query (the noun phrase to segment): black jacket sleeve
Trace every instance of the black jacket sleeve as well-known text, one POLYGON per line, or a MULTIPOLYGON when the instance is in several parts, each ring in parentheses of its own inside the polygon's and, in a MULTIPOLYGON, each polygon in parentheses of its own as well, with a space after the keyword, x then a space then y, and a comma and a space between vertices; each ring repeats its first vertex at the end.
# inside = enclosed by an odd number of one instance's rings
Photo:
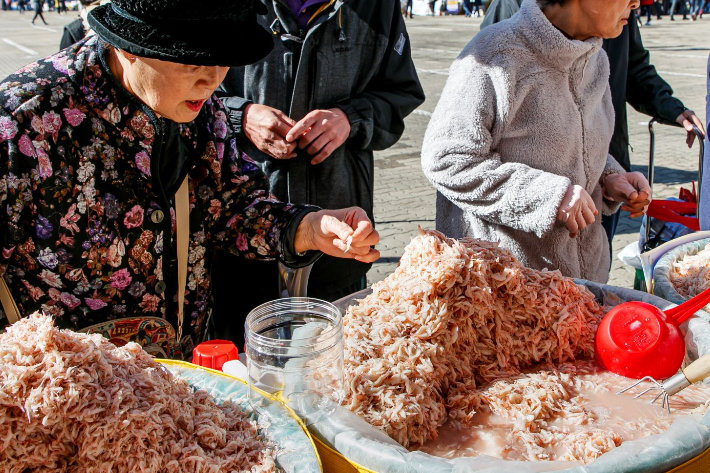
POLYGON ((629 23, 630 42, 629 47, 629 59, 627 85, 627 102, 640 112, 656 118, 662 124, 680 126, 675 120, 685 109, 683 103, 673 96, 673 90, 669 84, 659 76, 655 68, 650 62, 650 55, 643 45, 637 22, 630 18, 629 23))
POLYGON ((404 130, 404 118, 422 104, 425 97, 411 57, 411 45, 399 7, 399 1, 390 2, 395 9, 382 17, 391 19, 389 24, 382 27, 389 29, 389 42, 376 74, 364 92, 335 104, 347 114, 351 125, 351 131, 348 141, 349 145, 368 150, 381 150, 391 147, 399 140, 404 130))

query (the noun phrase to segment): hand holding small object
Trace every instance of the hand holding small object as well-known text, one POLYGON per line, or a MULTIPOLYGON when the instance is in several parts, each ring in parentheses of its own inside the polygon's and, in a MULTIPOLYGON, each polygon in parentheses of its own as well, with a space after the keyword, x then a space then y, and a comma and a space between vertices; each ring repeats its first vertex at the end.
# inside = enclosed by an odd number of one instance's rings
POLYGON ((366 263, 375 262, 379 257, 381 253, 372 247, 379 242, 379 235, 372 225, 364 210, 356 207, 346 209, 332 210, 323 210, 307 214, 300 223, 296 233, 295 250, 300 253, 310 250, 318 250, 328 255, 341 258, 353 259, 366 263))
POLYGON ((603 191, 604 197, 608 200, 619 202, 623 202, 622 210, 629 211, 632 219, 644 215, 651 201, 652 190, 649 184, 645 177, 640 172, 629 172, 621 174, 611 174, 606 177, 603 184, 603 191))

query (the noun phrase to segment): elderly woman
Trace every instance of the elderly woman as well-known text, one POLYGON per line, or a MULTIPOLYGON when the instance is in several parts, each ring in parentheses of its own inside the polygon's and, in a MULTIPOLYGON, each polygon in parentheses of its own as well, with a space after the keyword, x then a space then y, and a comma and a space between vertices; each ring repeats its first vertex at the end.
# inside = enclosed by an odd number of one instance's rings
POLYGON ((2 202, 1 261, 0 296, 5 314, 2 324, 37 310, 52 314, 61 327, 101 332, 119 344, 135 339, 164 356, 189 356, 194 345, 201 341, 210 309, 210 267, 212 251, 221 247, 247 258, 277 257, 291 266, 307 265, 321 253, 368 262, 376 261, 378 252, 370 248, 379 240, 364 212, 356 208, 334 211, 280 203, 268 195, 268 183, 255 164, 236 148, 221 102, 211 95, 231 67, 253 62, 267 54, 272 47, 270 35, 258 26, 251 0, 210 1, 209 8, 196 1, 118 0, 92 10, 88 21, 97 35, 18 71, 0 84, 0 198, 2 202))
POLYGON ((606 282, 610 265, 608 244, 598 213, 612 214, 622 202, 634 217, 642 214, 649 203, 650 191, 647 181, 639 173, 626 173, 607 152, 615 123, 608 82, 610 64, 601 48, 603 38, 617 37, 639 0, 525 0, 519 14, 507 21, 486 28, 471 41, 451 67, 450 76, 426 133, 422 154, 423 170, 438 190, 436 228, 453 237, 471 237, 500 242, 529 267, 559 269, 564 275, 606 282))

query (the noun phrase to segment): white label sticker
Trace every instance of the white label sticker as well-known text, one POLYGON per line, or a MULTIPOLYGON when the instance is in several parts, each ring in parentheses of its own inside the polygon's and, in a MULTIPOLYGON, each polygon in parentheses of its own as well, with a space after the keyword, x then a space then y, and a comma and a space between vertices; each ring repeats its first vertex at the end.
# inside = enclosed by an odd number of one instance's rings
POLYGON ((394 49, 400 56, 403 54, 404 47, 406 42, 406 39, 403 33, 402 34, 401 32, 400 37, 395 46, 394 49))

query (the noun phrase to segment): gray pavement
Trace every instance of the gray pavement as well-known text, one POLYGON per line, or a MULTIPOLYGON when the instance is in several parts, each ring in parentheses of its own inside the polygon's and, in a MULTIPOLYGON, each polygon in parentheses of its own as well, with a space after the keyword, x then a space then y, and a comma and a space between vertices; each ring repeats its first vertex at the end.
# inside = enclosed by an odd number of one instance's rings
MULTIPOLYGON (((407 127, 403 137, 394 147, 376 154, 375 215, 382 238, 380 248, 383 257, 368 274, 369 283, 382 279, 394 270, 405 246, 417 232, 417 227, 434 228, 435 192, 421 172, 419 157, 424 132, 447 78, 449 66, 463 47, 479 30, 480 18, 449 17, 417 17, 407 21, 412 43, 413 55, 428 100, 406 120, 407 127)), ((710 47, 707 41, 710 31, 710 18, 694 22, 678 20, 671 22, 666 18, 642 29, 644 41, 651 53, 652 61, 687 107, 697 111, 701 119, 705 119, 705 69, 710 47)), ((26 64, 57 51, 64 24, 78 17, 75 12, 60 16, 56 12, 44 13, 49 25, 30 26, 31 13, 0 12, 0 79, 26 64)), ((697 145, 692 151, 686 148, 684 131, 676 128, 657 125, 657 184, 654 189, 656 197, 676 196, 680 186, 689 187, 689 182, 695 178, 698 160, 697 145)), ((648 117, 629 109, 630 142, 633 148, 632 164, 641 170, 647 166, 649 145, 647 125, 648 117)), ((638 236, 639 220, 631 221, 627 214, 621 218, 618 234, 614 242, 614 254, 638 236)), ((610 280, 611 284, 628 287, 633 284, 633 272, 614 259, 610 280)))

